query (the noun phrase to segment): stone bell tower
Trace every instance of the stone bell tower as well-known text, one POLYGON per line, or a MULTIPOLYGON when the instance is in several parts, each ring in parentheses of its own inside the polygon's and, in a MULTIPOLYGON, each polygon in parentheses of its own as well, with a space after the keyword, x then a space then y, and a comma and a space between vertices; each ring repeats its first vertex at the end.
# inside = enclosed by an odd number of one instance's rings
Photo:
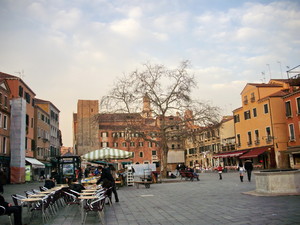
POLYGON ((142 116, 145 118, 152 118, 152 115, 150 103, 150 99, 147 93, 146 93, 144 97, 143 98, 143 107, 142 116))

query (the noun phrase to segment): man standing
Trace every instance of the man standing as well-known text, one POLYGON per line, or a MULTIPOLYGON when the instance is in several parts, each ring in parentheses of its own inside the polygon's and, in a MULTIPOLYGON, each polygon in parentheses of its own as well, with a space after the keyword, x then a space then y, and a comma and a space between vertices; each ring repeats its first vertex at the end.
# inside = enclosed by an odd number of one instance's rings
MULTIPOLYGON (((110 184, 112 188, 112 192, 114 193, 116 203, 117 202, 119 202, 118 195, 116 189, 115 181, 113 177, 108 168, 102 168, 102 166, 100 166, 99 165, 98 170, 101 171, 101 176, 99 180, 98 180, 96 184, 98 185, 102 182, 106 184, 110 184)), ((111 191, 109 191, 108 193, 108 197, 110 198, 111 201, 111 191)), ((103 185, 103 187, 108 188, 106 185, 103 185)))
POLYGON ((248 181, 251 182, 251 173, 253 169, 253 165, 251 159, 250 161, 249 159, 245 161, 244 167, 247 173, 248 181))

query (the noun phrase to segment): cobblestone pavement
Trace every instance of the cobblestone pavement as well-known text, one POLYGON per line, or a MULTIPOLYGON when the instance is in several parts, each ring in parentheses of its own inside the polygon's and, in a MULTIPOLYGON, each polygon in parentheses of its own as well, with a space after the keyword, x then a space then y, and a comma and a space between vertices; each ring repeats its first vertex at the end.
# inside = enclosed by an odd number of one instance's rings
MULTIPOLYGON (((152 186, 148 189, 141 185, 139 189, 135 187, 121 187, 118 191, 120 202, 118 203, 113 202, 113 206, 105 208, 105 220, 107 225, 172 225, 189 224, 187 225, 225 224, 236 225, 249 224, 253 225, 300 224, 300 196, 254 196, 243 193, 255 190, 255 179, 251 182, 245 181, 240 183, 238 173, 232 172, 230 173, 223 173, 223 180, 219 180, 217 173, 204 173, 200 174, 200 181, 166 182, 150 185, 152 186)), ((79 209, 77 205, 61 208, 57 215, 52 218, 47 224, 52 225, 77 225, 81 224, 79 209)), ((6 200, 11 201, 10 195, 14 193, 24 194, 24 190, 29 190, 37 187, 43 183, 28 183, 26 184, 8 185, 4 186, 6 200)), ((42 224, 41 215, 36 216, 29 224, 27 214, 26 209, 23 212, 23 222, 31 225, 38 225, 42 224)), ((86 224, 100 224, 96 214, 90 213, 87 217, 86 224)), ((9 225, 7 216, 0 219, 0 224, 9 225)))

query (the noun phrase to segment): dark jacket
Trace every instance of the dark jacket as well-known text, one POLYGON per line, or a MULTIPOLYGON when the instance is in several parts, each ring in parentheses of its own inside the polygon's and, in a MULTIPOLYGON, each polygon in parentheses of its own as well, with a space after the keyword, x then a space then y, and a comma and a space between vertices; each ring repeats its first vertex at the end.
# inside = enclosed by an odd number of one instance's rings
POLYGON ((85 189, 82 184, 71 184, 69 185, 70 189, 71 189, 77 192, 81 193, 83 189, 84 191, 85 189))
POLYGON ((112 175, 108 169, 104 168, 103 167, 100 179, 98 180, 96 184, 98 185, 103 181, 105 180, 103 179, 106 179, 112 183, 114 183, 114 179, 112 175))
POLYGON ((55 187, 55 183, 51 180, 46 180, 45 183, 44 187, 48 188, 49 189, 50 189, 54 187, 55 187))
POLYGON ((4 197, 1 195, 0 196, 0 205, 4 207, 5 207, 6 210, 9 206, 9 203, 5 201, 4 197))
POLYGON ((250 160, 248 161, 249 160, 245 161, 245 162, 244 166, 245 170, 251 170, 249 171, 253 170, 253 165, 251 161, 250 160))

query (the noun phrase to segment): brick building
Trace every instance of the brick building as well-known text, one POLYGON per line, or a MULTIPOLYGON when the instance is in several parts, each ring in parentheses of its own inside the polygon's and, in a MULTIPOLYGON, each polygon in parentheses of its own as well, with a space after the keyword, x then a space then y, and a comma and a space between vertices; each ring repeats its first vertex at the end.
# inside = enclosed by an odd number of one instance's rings
POLYGON ((10 161, 10 108, 9 103, 10 89, 5 79, 1 78, 0 79, 0 170, 2 170, 6 178, 4 182, 7 183, 9 182, 10 172, 10 167, 9 163, 10 161))

